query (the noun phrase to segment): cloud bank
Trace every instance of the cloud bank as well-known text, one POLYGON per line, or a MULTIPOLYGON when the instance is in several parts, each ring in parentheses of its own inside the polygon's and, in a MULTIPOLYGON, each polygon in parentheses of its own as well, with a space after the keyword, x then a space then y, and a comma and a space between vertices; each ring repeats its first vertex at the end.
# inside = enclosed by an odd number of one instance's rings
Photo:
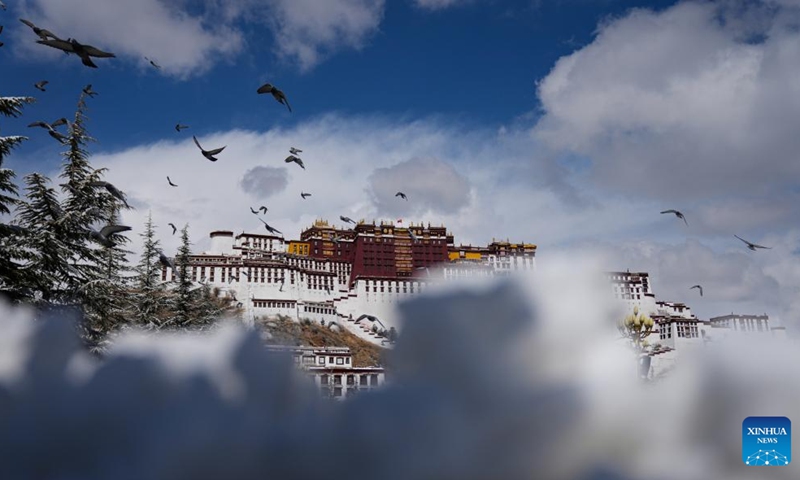
MULTIPOLYGON (((14 364, 14 368, 0 368, 0 468, 3 478, 54 477, 85 478, 323 478, 345 469, 349 478, 575 479, 708 480, 753 478, 753 468, 742 464, 741 419, 751 415, 800 416, 800 371, 786 368, 777 375, 763 372, 800 361, 797 346, 789 343, 720 344, 687 357, 667 380, 646 387, 635 380, 635 358, 627 348, 616 341, 608 294, 597 276, 601 262, 588 256, 555 258, 532 279, 474 286, 412 301, 400 309, 406 321, 388 368, 390 385, 341 403, 326 404, 287 359, 266 354, 256 333, 228 327, 201 337, 147 337, 130 332, 117 339, 103 363, 85 356, 62 317, 34 323, 27 314, 0 304, 0 327, 11 334, 0 337, 0 366, 14 364), (599 308, 588 310, 571 300, 573 293, 593 300, 599 308), (564 280, 572 283, 571 293, 559 287, 564 280)), ((797 478, 797 465, 770 470, 770 476, 780 479, 797 478)))

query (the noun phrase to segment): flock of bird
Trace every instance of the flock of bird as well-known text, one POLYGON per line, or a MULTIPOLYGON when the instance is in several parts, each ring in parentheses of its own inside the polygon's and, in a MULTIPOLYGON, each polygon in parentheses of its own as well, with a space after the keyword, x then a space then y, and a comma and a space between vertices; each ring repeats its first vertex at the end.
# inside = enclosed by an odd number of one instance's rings
MULTIPOLYGON (((36 43, 63 51, 67 56, 76 55, 87 68, 99 68, 92 58, 116 58, 115 54, 78 41, 73 38, 62 38, 26 19, 19 19, 22 23, 29 27, 38 38, 36 43)), ((114 246, 112 235, 131 230, 131 227, 120 225, 107 225, 98 231, 90 229, 90 237, 105 248, 114 246)), ((68 144, 68 136, 58 131, 57 127, 66 126, 71 129, 70 122, 65 118, 60 118, 51 123, 40 121, 31 123, 28 127, 40 127, 46 130, 51 137, 63 144, 68 144)), ((285 93, 269 82, 256 89, 257 94, 269 94, 279 103, 292 112, 292 108, 285 93)), ((90 186, 103 188, 111 195, 130 208, 123 192, 111 183, 104 182, 91 182, 90 186)), ((227 146, 206 150, 194 134, 192 139, 204 158, 212 162, 218 162, 217 156, 221 154, 227 146)), ((300 156, 302 150, 292 146, 284 163, 295 163, 305 171, 306 167, 300 156)), ((174 269, 174 264, 163 252, 159 251, 159 263, 174 269)), ((49 80, 42 80, 32 85, 39 91, 46 92, 49 80)), ((98 95, 89 83, 82 90, 83 94, 92 98, 98 95)), ((283 236, 281 232, 259 217, 268 232, 283 236)), ((253 214, 266 214, 268 209, 265 205, 257 209, 249 208, 253 214)), ((191 126, 178 122, 174 128, 179 133, 191 126)), ((162 68, 153 58, 143 57, 155 69, 162 68)), ((340 216, 341 220, 347 223, 358 224, 347 216, 340 216)), ((305 200, 313 194, 301 191, 301 198, 305 200)), ((397 192, 396 197, 409 200, 404 192, 397 192)), ((174 236, 178 229, 173 223, 168 223, 174 236)), ((167 175, 168 184, 172 187, 179 186, 167 175)), ((419 240, 411 233, 414 243, 419 240)), ((5 10, 5 6, 0 0, 0 7, 5 10)), ((65 188, 74 189, 64 183, 65 188)), ((4 27, 0 26, 0 34, 4 27)), ((338 243, 338 237, 333 240, 338 243)))
MULTIPOLYGON (((747 248, 753 251, 757 251, 757 249, 771 249, 771 247, 762 246, 751 242, 740 237, 734 234, 734 238, 735 237, 746 244, 747 248)), ((678 218, 684 221, 684 222, 688 227, 688 222, 685 217, 683 213, 677 210, 671 209, 660 212, 662 214, 674 214, 678 218)), ((700 285, 695 285, 689 288, 692 289, 699 288, 699 293, 702 298, 703 295, 703 287, 700 285)))
MULTIPOLYGON (((25 19, 19 20, 30 28, 39 37, 36 43, 63 51, 67 55, 73 54, 79 57, 84 65, 91 68, 98 68, 91 58, 114 58, 115 54, 103 51, 91 45, 81 43, 72 38, 63 39, 25 19)), ((91 230, 91 237, 103 246, 113 246, 111 235, 132 229, 128 226, 109 225, 99 231, 91 230)), ((28 127, 40 127, 48 131, 49 135, 63 144, 67 142, 67 136, 55 129, 70 123, 64 118, 60 118, 51 123, 40 121, 31 123, 28 127)), ((291 114, 292 108, 285 93, 269 82, 256 89, 257 94, 271 94, 275 101, 285 106, 291 114)), ((218 162, 217 156, 223 152, 227 146, 207 150, 203 148, 196 136, 192 135, 193 140, 203 156, 210 161, 218 162)), ((124 194, 109 182, 92 182, 91 186, 105 188, 110 194, 124 203, 128 207, 124 194)), ((304 170, 306 169, 304 162, 299 156, 303 151, 295 147, 291 147, 284 163, 294 163, 304 170)), ((661 214, 673 214, 688 226, 688 222, 684 214, 678 210, 670 209, 661 212, 661 214)), ((753 243, 738 236, 733 235, 744 243, 751 250, 772 248, 753 243)), ((268 232, 283 236, 281 232, 259 217, 268 232)), ((83 93, 91 98, 98 94, 90 84, 83 88, 83 93)), ((36 89, 46 93, 47 79, 33 84, 36 89)), ((250 208, 253 214, 267 214, 268 208, 262 205, 258 210, 250 208)), ((160 260, 162 264, 174 267, 166 256, 160 251, 160 260)), ((177 122, 175 129, 178 133, 191 127, 177 122)), ((340 216, 341 221, 357 225, 356 221, 346 216, 340 216)), ((154 68, 162 69, 154 60, 144 57, 154 68)), ((703 295, 703 286, 694 284, 691 289, 697 288, 701 296, 703 295)), ((395 196, 408 201, 405 193, 397 192, 395 196)), ((312 194, 301 191, 301 198, 305 200, 312 194)), ((172 187, 179 186, 167 176, 168 183, 172 187)), ((412 240, 416 243, 419 239, 410 231, 412 240)), ((174 235, 177 230, 173 223, 169 223, 174 235)), ((0 7, 5 10, 5 6, 0 0, 0 7)), ((0 26, 0 34, 4 27, 0 26)), ((334 239, 338 244, 338 237, 334 239)))

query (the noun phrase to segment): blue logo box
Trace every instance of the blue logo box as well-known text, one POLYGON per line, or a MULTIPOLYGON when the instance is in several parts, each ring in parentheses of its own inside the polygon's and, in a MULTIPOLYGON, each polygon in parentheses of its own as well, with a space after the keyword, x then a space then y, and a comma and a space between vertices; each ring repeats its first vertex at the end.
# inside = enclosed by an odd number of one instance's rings
POLYGON ((787 466, 791 461, 791 421, 786 417, 747 417, 742 423, 742 458, 744 463, 749 466, 787 466))

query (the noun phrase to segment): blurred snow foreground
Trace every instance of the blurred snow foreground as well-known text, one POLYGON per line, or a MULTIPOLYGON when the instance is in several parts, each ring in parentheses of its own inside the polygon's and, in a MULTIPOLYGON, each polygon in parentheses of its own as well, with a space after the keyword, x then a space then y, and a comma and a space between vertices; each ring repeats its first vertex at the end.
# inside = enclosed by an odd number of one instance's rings
POLYGON ((666 380, 651 385, 637 382, 632 352, 615 340, 615 307, 606 300, 608 287, 592 259, 551 260, 531 278, 453 289, 409 302, 399 309, 404 322, 398 345, 391 353, 387 387, 341 403, 325 401, 289 359, 266 352, 256 334, 230 325, 203 336, 147 336, 141 333, 121 335, 101 362, 82 352, 67 318, 33 322, 29 311, 0 305, 0 478, 5 479, 404 479, 705 479, 800 478, 794 464, 761 472, 741 464, 741 424, 747 416, 783 416, 800 420, 800 354, 787 343, 718 346, 686 359, 666 380))

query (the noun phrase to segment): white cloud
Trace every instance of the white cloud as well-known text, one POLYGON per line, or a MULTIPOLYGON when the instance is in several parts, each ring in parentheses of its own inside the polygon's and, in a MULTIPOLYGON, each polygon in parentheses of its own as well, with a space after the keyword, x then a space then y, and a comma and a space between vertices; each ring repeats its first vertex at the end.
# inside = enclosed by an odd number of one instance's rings
POLYGON ((797 10, 785 10, 747 24, 750 36, 757 32, 767 36, 760 43, 742 39, 743 21, 756 16, 706 3, 683 2, 659 13, 641 9, 602 25, 593 43, 560 60, 538 87, 544 115, 533 131, 536 138, 557 150, 567 149, 592 158, 591 178, 606 188, 666 199, 696 199, 717 195, 764 195, 778 199, 788 186, 796 186, 800 165, 796 160, 800 139, 791 126, 800 122, 800 90, 795 79, 800 75, 800 35, 788 20, 797 18, 797 10))
POLYGON ((414 3, 419 7, 424 9, 433 10, 441 10, 452 7, 463 5, 474 2, 476 0, 414 0, 414 3))
POLYGON ((470 182, 452 165, 435 158, 414 158, 389 167, 377 168, 369 178, 370 190, 379 212, 393 216, 424 213, 429 211, 433 213, 456 213, 470 204, 470 182), (395 195, 399 192, 406 194, 407 201, 395 195))
POLYGON ((288 170, 284 167, 279 168, 266 166, 257 166, 245 172, 240 181, 240 185, 242 189, 253 197, 259 199, 263 199, 268 198, 283 191, 288 184, 288 170))
MULTIPOLYGON (((160 0, 142 0, 134 2, 119 0, 82 0, 75 2, 66 2, 42 0, 27 0, 21 4, 20 9, 23 15, 41 28, 46 28, 62 38, 70 37, 114 53, 119 57, 127 57, 148 68, 153 68, 144 60, 145 56, 155 60, 166 73, 182 77, 204 72, 219 60, 237 55, 244 45, 242 35, 230 24, 210 24, 202 16, 192 15, 160 0)), ((49 50, 35 43, 36 37, 27 27, 21 26, 28 41, 22 43, 25 52, 49 50)), ((106 62, 120 60, 98 60, 101 69, 106 62)), ((67 60, 77 61, 74 57, 67 60)))
MULTIPOLYGON (((193 2, 182 0, 81 0, 74 2, 62 2, 46 0, 24 0, 18 8, 24 17, 64 38, 70 37, 135 61, 143 68, 152 68, 144 57, 155 60, 166 74, 184 78, 205 72, 217 63, 234 60, 246 45, 242 23, 249 22, 269 26, 274 36, 278 56, 296 62, 302 70, 309 70, 329 55, 348 48, 360 49, 377 29, 383 17, 384 0, 333 0, 322 2, 311 0, 242 0, 227 2, 208 0, 193 2)), ((23 26, 16 26, 17 37, 21 40, 20 55, 38 54, 48 56, 51 61, 58 57, 46 47, 35 44, 36 36, 23 26)))
POLYGON ((270 0, 269 21, 276 39, 278 55, 296 61, 302 70, 308 70, 317 64, 326 56, 343 48, 361 49, 369 37, 376 32, 382 20, 385 4, 384 0, 270 0))

